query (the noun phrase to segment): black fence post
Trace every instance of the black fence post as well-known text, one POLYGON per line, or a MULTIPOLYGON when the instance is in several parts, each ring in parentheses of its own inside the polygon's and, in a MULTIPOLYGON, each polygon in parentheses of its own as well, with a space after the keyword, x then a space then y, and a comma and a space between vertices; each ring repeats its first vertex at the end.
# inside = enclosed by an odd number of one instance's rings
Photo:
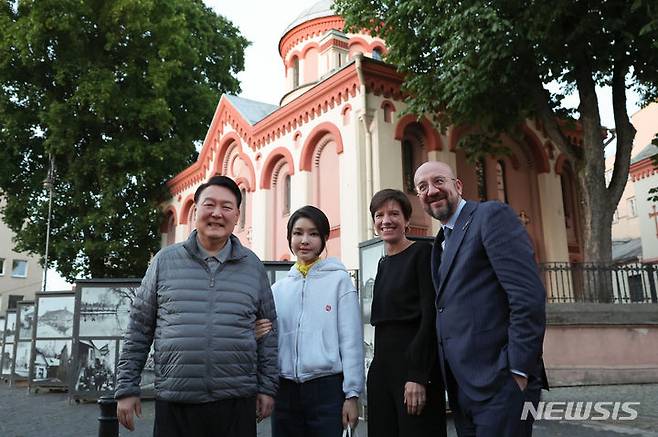
POLYGON ((104 395, 99 398, 98 402, 100 410, 100 416, 98 417, 99 425, 99 430, 98 437, 119 437, 119 425, 116 412, 117 410, 117 403, 112 396, 104 395))
POLYGON ((648 278, 649 286, 650 298, 652 303, 658 303, 658 297, 656 291, 656 286, 654 278, 654 274, 656 271, 656 267, 653 265, 646 265, 645 267, 648 278))

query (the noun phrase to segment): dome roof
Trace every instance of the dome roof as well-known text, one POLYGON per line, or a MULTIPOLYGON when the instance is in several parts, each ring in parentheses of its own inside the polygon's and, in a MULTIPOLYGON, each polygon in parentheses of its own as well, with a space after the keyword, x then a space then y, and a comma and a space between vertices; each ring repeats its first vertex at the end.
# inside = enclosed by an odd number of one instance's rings
POLYGON ((334 1, 332 0, 319 0, 310 7, 306 9, 294 20, 289 24, 283 32, 283 36, 292 29, 300 24, 318 18, 338 15, 332 9, 334 1))

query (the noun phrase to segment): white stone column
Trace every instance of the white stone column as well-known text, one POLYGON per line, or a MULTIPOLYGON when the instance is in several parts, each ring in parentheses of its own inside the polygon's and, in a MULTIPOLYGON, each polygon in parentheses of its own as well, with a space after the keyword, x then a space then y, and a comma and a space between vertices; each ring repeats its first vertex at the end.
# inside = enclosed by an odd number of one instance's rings
POLYGON ((537 176, 539 197, 539 203, 541 206, 541 216, 543 232, 543 240, 545 252, 545 262, 569 262, 569 255, 563 205, 561 181, 559 175, 552 173, 542 173, 537 176))
POLYGON ((385 188, 389 188, 403 190, 403 176, 401 142, 395 138, 395 127, 397 123, 397 119, 393 120, 389 123, 384 121, 383 111, 377 110, 373 119, 372 134, 373 160, 373 194, 385 188))

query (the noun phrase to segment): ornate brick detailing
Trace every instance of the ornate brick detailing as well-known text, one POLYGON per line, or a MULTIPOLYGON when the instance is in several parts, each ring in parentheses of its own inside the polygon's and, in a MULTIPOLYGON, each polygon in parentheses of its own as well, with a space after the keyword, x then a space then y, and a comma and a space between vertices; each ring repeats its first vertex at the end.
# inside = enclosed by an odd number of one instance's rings
POLYGON ((419 121, 416 115, 411 114, 407 114, 398 121, 395 131, 395 139, 402 141, 405 129, 410 123, 419 122, 423 130, 423 135, 426 142, 428 151, 434 151, 443 149, 442 141, 437 131, 428 119, 423 116, 419 121))
POLYGON ((279 43, 279 52, 283 60, 286 59, 287 55, 291 48, 304 41, 314 37, 319 36, 332 29, 341 31, 344 27, 344 20, 338 16, 331 16, 327 17, 322 17, 307 21, 295 27, 286 33, 281 39, 279 43))
POLYGON ((631 165, 629 171, 632 181, 636 182, 642 179, 652 176, 658 172, 658 168, 655 167, 652 158, 648 157, 631 165))
POLYGON ((284 147, 278 147, 268 154, 267 160, 264 164, 260 182, 260 189, 269 189, 271 186, 273 171, 280 160, 285 160, 288 165, 288 174, 293 175, 294 173, 294 162, 290 151, 284 147))
MULTIPOLYGON (((227 98, 222 97, 216 110, 197 161, 170 180, 167 185, 174 196, 205 181, 211 172, 221 171, 226 150, 232 142, 236 142, 241 149, 240 155, 248 166, 251 174, 249 187, 252 191, 256 185, 253 163, 244 149, 245 144, 254 153, 279 138, 296 131, 303 125, 337 106, 342 106, 357 94, 360 85, 354 64, 348 64, 327 79, 312 87, 294 100, 252 125, 236 110, 227 98), (211 169, 211 163, 215 154, 217 157, 211 169), (223 132, 228 127, 232 128, 232 132, 223 132)), ((401 96, 400 89, 402 77, 393 67, 366 58, 362 64, 366 83, 366 92, 379 93, 401 96)), ((335 136, 338 150, 342 151, 342 141, 335 136)))

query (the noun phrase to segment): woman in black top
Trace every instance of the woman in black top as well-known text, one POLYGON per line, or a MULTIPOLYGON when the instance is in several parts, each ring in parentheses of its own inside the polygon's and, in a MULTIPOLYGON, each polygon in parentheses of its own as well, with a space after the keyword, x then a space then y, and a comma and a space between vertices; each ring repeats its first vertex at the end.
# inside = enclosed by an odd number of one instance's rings
POLYGON ((376 232, 384 240, 385 255, 379 263, 374 286, 371 313, 371 323, 375 328, 374 358, 369 369, 367 381, 368 416, 368 435, 379 437, 433 437, 446 435, 445 400, 444 387, 437 358, 437 342, 435 329, 434 288, 432 283, 430 267, 431 245, 424 242, 412 242, 406 238, 412 207, 406 195, 398 190, 385 189, 375 194, 371 200, 370 209, 376 232))

